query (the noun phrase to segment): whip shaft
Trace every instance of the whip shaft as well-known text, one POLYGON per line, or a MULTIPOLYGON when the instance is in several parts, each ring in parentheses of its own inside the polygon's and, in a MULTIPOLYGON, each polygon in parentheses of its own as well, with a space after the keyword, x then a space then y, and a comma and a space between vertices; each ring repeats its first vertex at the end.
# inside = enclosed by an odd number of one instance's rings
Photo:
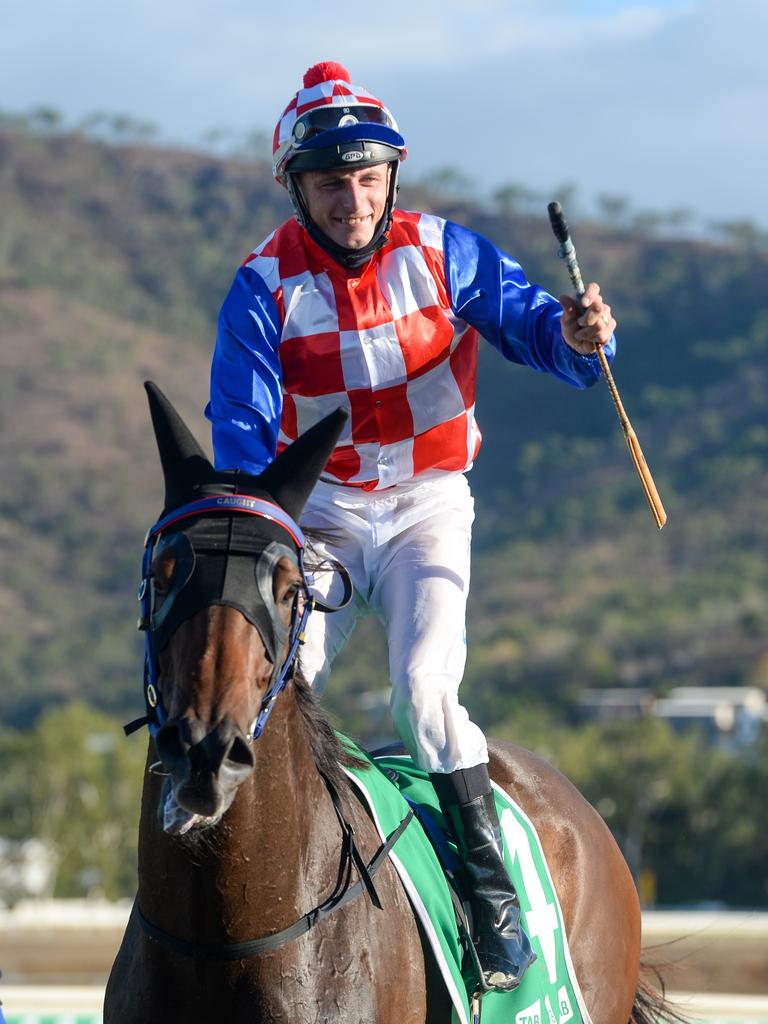
MULTIPOLYGON (((595 345, 601 369, 617 412, 633 463, 640 479, 647 500, 657 526, 660 530, 666 522, 667 516, 638 440, 624 408, 607 359, 601 345, 595 345)), ((558 242, 558 254, 565 261, 570 278, 578 298, 582 298, 586 290, 584 286, 574 247, 560 203, 553 202, 548 205, 548 211, 553 231, 558 242)))

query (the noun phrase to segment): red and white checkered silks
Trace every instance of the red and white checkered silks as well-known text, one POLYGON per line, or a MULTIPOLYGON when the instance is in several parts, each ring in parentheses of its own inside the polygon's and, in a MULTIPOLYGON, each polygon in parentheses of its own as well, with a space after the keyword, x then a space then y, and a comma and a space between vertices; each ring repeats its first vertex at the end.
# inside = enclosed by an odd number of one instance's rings
POLYGON ((331 259, 294 220, 281 225, 245 262, 264 279, 277 304, 282 326, 279 354, 283 378, 283 403, 278 450, 340 405, 349 409, 350 418, 324 473, 325 478, 370 490, 386 488, 419 476, 466 470, 477 455, 481 438, 474 417, 478 333, 453 314, 446 287, 442 241, 443 220, 430 215, 396 211, 389 240, 356 279, 331 259))

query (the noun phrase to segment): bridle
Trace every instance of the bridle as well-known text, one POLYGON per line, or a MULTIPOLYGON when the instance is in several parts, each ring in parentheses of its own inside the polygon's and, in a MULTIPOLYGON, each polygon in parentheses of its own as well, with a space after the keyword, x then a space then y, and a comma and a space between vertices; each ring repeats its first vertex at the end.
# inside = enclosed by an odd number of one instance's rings
MULTIPOLYGON (((153 739, 168 719, 158 685, 158 670, 153 623, 157 618, 152 580, 152 564, 158 542, 168 530, 187 519, 219 514, 256 516, 278 525, 287 533, 297 549, 296 562, 301 579, 293 600, 286 655, 280 666, 276 664, 258 713, 248 732, 248 739, 255 740, 262 734, 275 701, 290 680, 295 659, 311 610, 333 612, 345 607, 352 595, 351 580, 341 565, 334 564, 344 579, 344 594, 341 604, 330 605, 314 597, 310 591, 304 563, 305 537, 297 523, 279 505, 265 499, 234 494, 218 494, 192 501, 161 517, 147 532, 142 563, 142 576, 138 594, 140 609, 138 627, 145 635, 143 690, 147 714, 123 727, 127 735, 146 724, 153 739)), ((241 943, 209 944, 190 942, 162 930, 146 918, 136 902, 138 924, 150 938, 175 953, 196 959, 219 961, 238 960, 272 950, 308 931, 323 919, 366 890, 375 906, 381 909, 381 903, 373 883, 373 877, 413 817, 411 810, 366 864, 355 843, 354 830, 344 816, 340 795, 332 780, 321 772, 342 831, 341 857, 336 885, 330 896, 317 907, 278 933, 241 943), (352 883, 352 866, 357 869, 359 880, 352 883)), ((293 552, 277 544, 277 549, 293 556, 293 552)))
POLYGON ((155 617, 155 599, 151 569, 157 542, 167 530, 186 519, 217 514, 257 516, 276 524, 285 530, 298 550, 296 558, 301 580, 293 601, 286 657, 280 666, 276 666, 257 715, 248 731, 247 738, 254 740, 261 735, 276 700, 289 681, 309 615, 314 608, 325 611, 335 611, 345 606, 351 598, 351 585, 344 569, 345 594, 342 602, 335 606, 320 602, 310 594, 304 563, 305 537, 299 525, 277 504, 261 498, 229 494, 217 494, 190 502, 161 517, 147 532, 142 563, 142 576, 138 594, 140 613, 137 628, 145 634, 143 684, 146 714, 123 727, 127 735, 146 724, 153 739, 168 717, 158 686, 158 663, 152 624, 155 617))

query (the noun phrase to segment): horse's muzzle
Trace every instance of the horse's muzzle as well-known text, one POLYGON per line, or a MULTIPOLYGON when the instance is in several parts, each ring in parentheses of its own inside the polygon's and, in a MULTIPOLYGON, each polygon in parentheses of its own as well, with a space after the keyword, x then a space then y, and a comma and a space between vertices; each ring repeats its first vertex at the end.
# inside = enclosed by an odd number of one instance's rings
POLYGON ((229 717, 225 717, 206 733, 201 721, 184 716, 167 721, 158 731, 155 740, 158 755, 170 774, 178 804, 189 812, 209 818, 220 816, 231 802, 238 786, 253 770, 255 762, 251 746, 243 733, 229 717))

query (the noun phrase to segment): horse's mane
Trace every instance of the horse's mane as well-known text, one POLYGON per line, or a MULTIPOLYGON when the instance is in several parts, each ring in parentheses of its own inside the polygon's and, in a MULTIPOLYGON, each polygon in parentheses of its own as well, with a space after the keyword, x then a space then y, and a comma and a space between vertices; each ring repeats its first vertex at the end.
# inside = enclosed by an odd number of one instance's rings
MULTIPOLYGON (((304 720, 313 754, 319 771, 327 777, 338 788, 346 788, 349 782, 342 768, 367 768, 369 763, 351 754, 340 741, 327 712, 323 707, 319 697, 297 668, 294 673, 294 682, 297 704, 304 720)), ((332 528, 307 527, 304 531, 308 543, 305 558, 305 567, 310 573, 332 567, 332 563, 313 549, 313 543, 334 543, 342 535, 342 531, 332 528)))
POLYGON ((340 740, 333 726, 329 714, 322 705, 320 698, 297 670, 294 674, 293 682, 297 705, 303 719, 310 745, 318 770, 335 785, 337 789, 344 790, 350 785, 342 768, 369 768, 368 762, 356 756, 347 750, 340 740))

